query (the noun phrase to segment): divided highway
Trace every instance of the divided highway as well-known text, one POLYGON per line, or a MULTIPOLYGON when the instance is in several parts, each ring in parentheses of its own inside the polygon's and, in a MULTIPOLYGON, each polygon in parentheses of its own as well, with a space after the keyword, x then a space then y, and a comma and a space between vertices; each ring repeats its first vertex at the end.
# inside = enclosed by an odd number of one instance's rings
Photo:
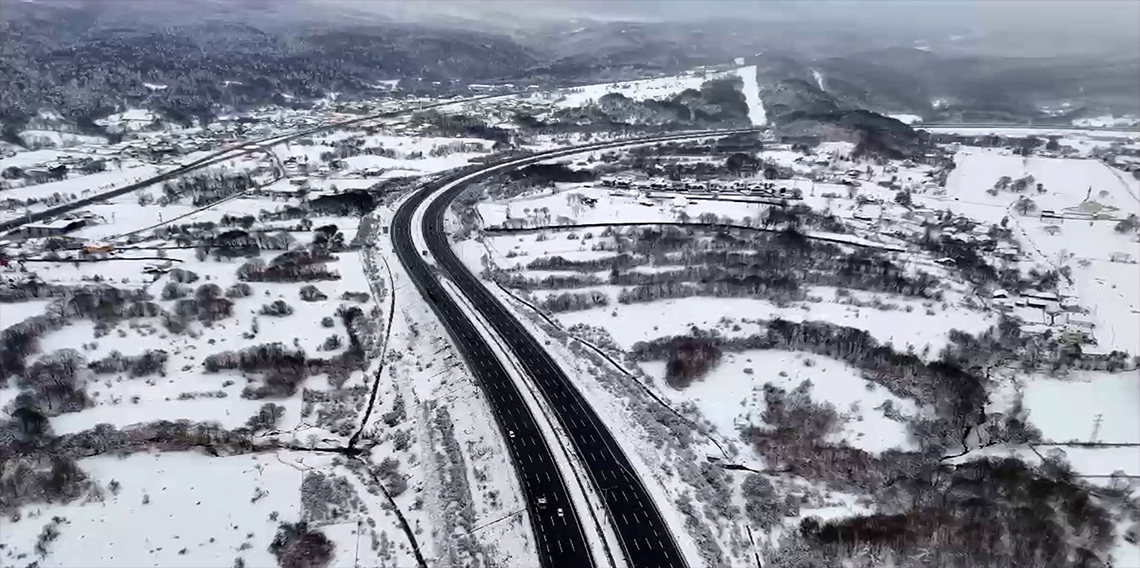
POLYGON ((391 235, 397 255, 423 297, 431 306, 449 333, 489 401, 500 429, 507 439, 509 452, 523 490, 539 558, 544 568, 588 568, 594 566, 588 543, 554 457, 535 418, 529 411, 522 395, 493 350, 482 338, 478 330, 444 288, 416 248, 412 238, 412 220, 416 210, 431 193, 456 176, 451 176, 422 189, 398 209, 393 220, 391 235))
POLYGON ((588 567, 590 556, 585 550, 585 540, 558 468, 536 422, 502 364, 444 288, 423 256, 430 252, 439 268, 457 287, 526 368, 573 445, 605 507, 629 565, 638 568, 684 568, 687 564, 652 497, 605 425, 564 372, 525 327, 484 286, 453 253, 442 221, 450 202, 470 184, 490 176, 552 158, 615 147, 751 132, 755 129, 690 132, 592 144, 556 150, 476 168, 429 184, 411 197, 396 211, 391 234, 399 259, 451 334, 488 396, 500 427, 507 435, 508 447, 523 488, 543 567, 588 567), (412 239, 414 213, 419 207, 426 207, 421 228, 429 250, 418 251, 412 239), (552 514, 551 506, 565 510, 564 518, 552 514), (571 542, 580 555, 565 553, 571 542), (539 505, 540 496, 549 500, 545 508, 539 505))

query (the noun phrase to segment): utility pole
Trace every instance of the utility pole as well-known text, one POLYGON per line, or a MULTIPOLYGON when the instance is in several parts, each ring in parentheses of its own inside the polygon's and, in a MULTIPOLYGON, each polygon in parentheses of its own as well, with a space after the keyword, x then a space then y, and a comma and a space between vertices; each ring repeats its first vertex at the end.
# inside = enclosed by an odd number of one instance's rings
POLYGON ((1096 443, 1098 438, 1099 431, 1102 424, 1103 418, 1103 414, 1099 414, 1095 417, 1093 430, 1089 443, 1096 443))

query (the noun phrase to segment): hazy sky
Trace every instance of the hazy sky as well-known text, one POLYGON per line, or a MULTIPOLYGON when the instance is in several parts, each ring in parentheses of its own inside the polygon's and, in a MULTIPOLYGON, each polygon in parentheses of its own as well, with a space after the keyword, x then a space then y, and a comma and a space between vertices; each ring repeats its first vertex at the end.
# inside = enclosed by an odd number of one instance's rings
POLYGON ((389 13, 425 16, 451 14, 459 17, 485 19, 506 25, 520 24, 528 20, 565 20, 575 18, 604 20, 679 21, 728 18, 738 21, 776 22, 785 21, 826 21, 866 29, 897 30, 901 26, 932 33, 971 30, 981 32, 992 38, 1047 46, 1070 42, 1109 42, 1140 51, 1140 0, 713 0, 446 0, 370 2, 359 0, 343 0, 358 7, 370 6, 389 13))

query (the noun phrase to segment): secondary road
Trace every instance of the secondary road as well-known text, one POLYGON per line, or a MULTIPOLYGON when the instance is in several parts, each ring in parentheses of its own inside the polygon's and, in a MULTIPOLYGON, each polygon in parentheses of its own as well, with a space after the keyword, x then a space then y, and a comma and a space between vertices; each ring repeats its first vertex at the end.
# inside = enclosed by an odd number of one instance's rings
POLYGON ((528 330, 497 300, 454 254, 443 226, 444 215, 452 200, 472 183, 496 174, 553 158, 595 150, 676 140, 720 136, 754 129, 692 132, 593 144, 539 153, 527 157, 475 168, 424 186, 398 209, 393 221, 392 236, 397 255, 460 349, 489 398, 500 428, 506 433, 509 452, 521 480, 543 567, 588 566, 589 553, 570 555, 564 552, 572 542, 576 550, 586 542, 558 468, 535 420, 502 363, 441 284, 437 271, 448 277, 501 338, 534 381, 572 444, 605 506, 629 566, 640 568, 684 568, 687 564, 656 504, 608 429, 569 378, 528 330), (421 229, 429 250, 416 250, 411 231, 421 229), (426 207, 420 228, 411 227, 416 209, 426 207), (432 268, 424 258, 430 253, 439 267, 432 268), (561 518, 552 514, 552 505, 566 512, 561 518), (545 509, 538 504, 540 496, 548 500, 545 509))
POLYGON ((393 118, 412 112, 500 97, 514 96, 521 93, 515 92, 473 97, 425 104, 372 114, 304 129, 288 134, 277 134, 243 142, 223 148, 193 161, 152 177, 65 204, 50 208, 22 217, 0 222, 0 232, 13 230, 29 223, 54 218, 87 206, 97 203, 219 163, 252 153, 264 150, 276 145, 306 136, 371 120, 393 118))

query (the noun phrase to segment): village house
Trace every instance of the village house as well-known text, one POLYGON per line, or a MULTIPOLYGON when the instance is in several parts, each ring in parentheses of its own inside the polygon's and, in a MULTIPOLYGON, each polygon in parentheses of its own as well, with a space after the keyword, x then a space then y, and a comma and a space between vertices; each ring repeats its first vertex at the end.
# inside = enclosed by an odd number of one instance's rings
POLYGON ((8 234, 14 238, 41 238, 59 236, 65 235, 86 226, 89 222, 85 219, 60 219, 58 220, 27 224, 8 234))

